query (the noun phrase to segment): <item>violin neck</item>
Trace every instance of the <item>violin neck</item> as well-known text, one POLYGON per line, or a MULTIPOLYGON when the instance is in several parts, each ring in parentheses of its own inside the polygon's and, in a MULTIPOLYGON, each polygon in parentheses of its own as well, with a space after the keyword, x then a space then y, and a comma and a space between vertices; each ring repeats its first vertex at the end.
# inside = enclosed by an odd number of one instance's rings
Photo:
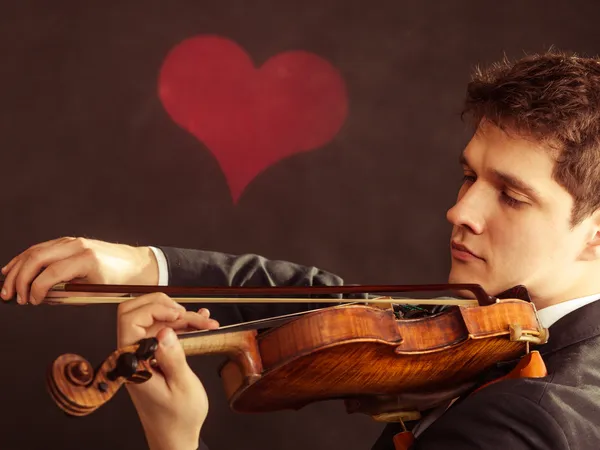
POLYGON ((194 333, 189 336, 182 335, 179 340, 185 352, 186 356, 207 355, 224 355, 237 362, 245 375, 259 375, 262 371, 262 364, 256 338, 257 330, 245 330, 225 333, 194 333))
POLYGON ((241 348, 245 348, 247 339, 248 332, 240 331, 242 332, 236 332, 216 334, 208 333, 195 333, 190 336, 182 335, 179 340, 185 352, 186 356, 207 355, 216 354, 228 354, 241 348))

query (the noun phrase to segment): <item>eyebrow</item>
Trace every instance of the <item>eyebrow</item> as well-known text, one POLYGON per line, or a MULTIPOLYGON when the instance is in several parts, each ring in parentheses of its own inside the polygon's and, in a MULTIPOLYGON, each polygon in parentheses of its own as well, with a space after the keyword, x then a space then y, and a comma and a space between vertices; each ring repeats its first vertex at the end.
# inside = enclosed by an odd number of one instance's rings
MULTIPOLYGON (((539 191, 521 179, 513 175, 500 171, 496 169, 492 169, 491 172, 493 176, 500 180, 507 185, 517 190, 522 192, 534 200, 538 201, 541 197, 539 191)), ((471 167, 463 152, 460 156, 459 159, 460 164, 466 166, 470 168, 471 167)))

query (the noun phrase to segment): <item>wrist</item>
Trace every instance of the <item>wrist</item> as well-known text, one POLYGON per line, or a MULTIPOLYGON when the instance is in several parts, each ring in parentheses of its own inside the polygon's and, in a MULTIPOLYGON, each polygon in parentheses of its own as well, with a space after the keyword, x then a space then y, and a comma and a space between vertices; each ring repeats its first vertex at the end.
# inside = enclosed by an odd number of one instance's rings
POLYGON ((159 284, 159 269, 158 262, 154 253, 149 247, 133 247, 136 254, 136 259, 139 270, 138 274, 132 278, 130 284, 145 285, 150 285, 155 286, 159 284))
POLYGON ((175 436, 172 430, 168 430, 170 431, 162 433, 158 432, 146 432, 146 437, 149 449, 150 450, 195 450, 199 449, 200 433, 199 429, 196 433, 183 433, 175 436))
POLYGON ((153 414, 148 414, 148 409, 142 404, 138 404, 136 396, 132 394, 132 399, 140 420, 148 445, 149 450, 195 450, 199 449, 200 434, 203 422, 199 423, 195 421, 191 422, 179 420, 175 417, 163 416, 158 418, 153 414))

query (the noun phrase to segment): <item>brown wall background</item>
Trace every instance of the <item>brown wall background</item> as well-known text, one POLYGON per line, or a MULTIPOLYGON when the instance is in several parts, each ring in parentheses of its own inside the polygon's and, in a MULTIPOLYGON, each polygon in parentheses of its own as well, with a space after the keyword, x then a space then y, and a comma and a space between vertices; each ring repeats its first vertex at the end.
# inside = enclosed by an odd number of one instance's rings
MULTIPOLYGON (((468 137, 458 115, 471 68, 476 64, 555 46, 593 55, 600 51, 599 4, 594 1, 491 1, 333 0, 107 1, 99 2, 22 0, 0 4, 0 149, 2 232, 0 236, 0 260, 4 262, 32 244, 68 234, 141 245, 167 245, 218 250, 235 253, 250 252, 320 267, 342 275, 348 283, 419 283, 444 282, 448 266, 446 209, 452 204, 461 176, 456 157, 468 137), (233 40, 246 49, 258 66, 277 53, 292 49, 308 50, 330 61, 343 75, 349 98, 349 116, 335 139, 318 149, 282 160, 257 177, 234 206, 221 171, 207 147, 170 120, 156 94, 158 70, 167 52, 183 39, 202 34, 215 34, 233 40)), ((20 307, 2 304, 0 314, 0 419, 1 450, 49 448, 68 449, 144 448, 144 439, 134 409, 124 391, 90 417, 73 419, 63 416, 44 390, 45 367, 59 354, 71 352, 87 356, 95 365, 115 349, 115 307, 109 306, 79 307, 20 307)), ((348 416, 339 401, 312 405, 300 411, 240 416, 229 411, 216 372, 219 359, 201 358, 190 361, 207 386, 212 406, 203 437, 210 449, 368 449, 383 427, 366 417, 348 416)))

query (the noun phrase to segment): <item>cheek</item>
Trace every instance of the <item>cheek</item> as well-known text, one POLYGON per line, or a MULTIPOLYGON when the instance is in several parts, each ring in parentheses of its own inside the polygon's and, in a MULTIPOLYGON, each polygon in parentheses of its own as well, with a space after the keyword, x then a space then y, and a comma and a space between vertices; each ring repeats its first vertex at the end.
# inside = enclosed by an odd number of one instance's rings
POLYGON ((506 267, 511 273, 517 270, 524 270, 529 271, 533 268, 542 264, 547 260, 552 257, 553 253, 552 246, 548 244, 553 241, 556 237, 545 235, 539 232, 542 228, 531 225, 525 226, 514 220, 512 221, 506 221, 503 225, 498 227, 490 233, 492 250, 493 264, 496 266, 506 267))
POLYGON ((537 277, 542 274, 556 274, 564 269, 571 255, 575 256, 576 250, 575 245, 567 230, 549 224, 558 223, 559 219, 550 220, 546 217, 523 216, 519 217, 512 217, 493 229, 490 235, 493 259, 491 265, 512 277, 537 277))

